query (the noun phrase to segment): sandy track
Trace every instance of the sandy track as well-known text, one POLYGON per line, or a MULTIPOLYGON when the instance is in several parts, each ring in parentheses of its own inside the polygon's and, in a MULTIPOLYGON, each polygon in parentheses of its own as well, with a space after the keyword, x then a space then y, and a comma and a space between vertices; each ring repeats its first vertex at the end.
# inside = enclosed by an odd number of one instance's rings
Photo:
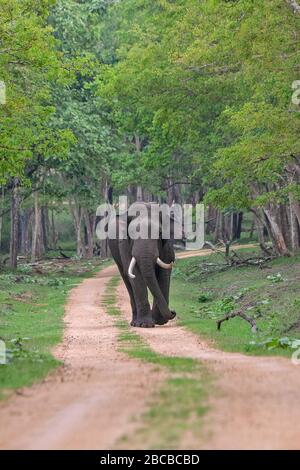
MULTIPOLYGON (((214 252, 210 249, 202 249, 200 250, 182 251, 177 253, 176 256, 177 259, 184 259, 197 256, 207 256, 212 254, 214 252)), ((240 245, 233 245, 232 247, 235 251, 246 248, 257 248, 258 244, 242 244, 240 245)), ((225 253, 225 248, 220 247, 222 248, 218 248, 218 251, 221 251, 225 253)))
POLYGON ((56 349, 55 356, 64 361, 64 366, 41 383, 22 390, 20 395, 14 395, 0 405, 0 421, 1 425, 0 442, 0 449, 103 449, 114 448, 121 437, 132 432, 137 424, 132 418, 142 413, 146 402, 154 387, 159 385, 160 376, 153 372, 152 366, 132 360, 117 351, 117 331, 113 324, 113 319, 106 314, 101 302, 107 281, 117 272, 116 267, 112 266, 103 270, 97 277, 86 280, 72 291, 66 310, 64 339, 61 345, 56 349))
MULTIPOLYGON (((199 440, 189 431, 187 436, 182 436, 181 449, 300 449, 300 410, 299 401, 300 379, 300 366, 293 365, 288 359, 282 358, 251 357, 236 353, 228 353, 215 349, 195 335, 180 326, 174 321, 164 326, 151 329, 141 329, 137 330, 152 349, 161 354, 172 356, 188 357, 198 359, 207 366, 213 377, 213 385, 209 401, 210 409, 206 416, 199 440)), ((119 305, 128 319, 130 318, 130 311, 127 291, 121 283, 118 290, 119 305)))
MULTIPOLYGON (((128 358, 117 351, 117 331, 112 318, 107 315, 101 304, 107 281, 118 271, 114 266, 105 269, 94 278, 86 280, 72 291, 66 310, 64 339, 54 355, 64 361, 64 366, 41 383, 21 391, 21 395, 14 395, 0 405, 0 419, 1 425, 0 448, 5 449, 103 449, 125 447, 117 443, 121 437, 132 433, 138 425, 138 420, 133 420, 133 416, 138 417, 144 410, 149 397, 163 379, 153 367, 128 358)), ((174 322, 152 329, 135 329, 153 349, 162 354, 194 358, 202 361, 215 377, 210 400, 211 411, 206 415, 201 439, 197 438, 190 432, 182 439, 181 448, 228 449, 300 449, 300 408, 298 402, 300 386, 300 369, 284 358, 258 358, 222 352, 202 341, 195 335, 187 331, 174 322)), ((124 286, 119 285, 119 304, 125 315, 130 318, 128 295, 124 286)))

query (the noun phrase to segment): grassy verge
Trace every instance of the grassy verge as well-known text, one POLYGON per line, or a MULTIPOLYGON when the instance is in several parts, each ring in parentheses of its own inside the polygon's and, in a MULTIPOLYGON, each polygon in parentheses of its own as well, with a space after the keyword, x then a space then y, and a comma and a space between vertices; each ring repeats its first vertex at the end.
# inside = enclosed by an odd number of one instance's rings
POLYGON ((160 389, 156 391, 149 404, 148 409, 143 417, 142 424, 134 434, 123 438, 122 443, 127 446, 133 445, 144 449, 177 449, 181 439, 186 431, 190 431, 196 435, 200 435, 203 416, 207 409, 206 404, 206 398, 210 381, 208 374, 200 362, 189 358, 171 357, 158 354, 145 344, 136 331, 130 327, 117 306, 116 289, 119 282, 119 277, 115 277, 108 283, 104 302, 107 312, 115 318, 116 325, 119 330, 119 349, 124 352, 130 357, 152 364, 155 372, 165 371, 166 378, 160 389))
POLYGON ((7 351, 7 364, 0 366, 0 398, 4 397, 13 389, 17 389, 25 385, 29 385, 42 378, 51 370, 59 364, 51 354, 51 348, 62 339, 64 306, 69 291, 83 279, 99 269, 99 261, 58 261, 54 262, 44 261, 33 267, 29 265, 21 265, 18 271, 13 273, 8 271, 0 272, 0 340, 4 341, 7 351))
MULTIPOLYGON (((214 345, 226 351, 238 351, 246 354, 267 355, 285 355, 290 356, 292 352, 291 344, 300 338, 300 294, 299 290, 300 272, 300 255, 289 258, 279 258, 267 264, 263 270, 257 267, 246 267, 232 268, 226 271, 213 274, 203 278, 200 274, 203 263, 217 263, 220 259, 220 255, 213 254, 208 257, 201 257, 179 260, 173 274, 171 290, 171 306, 177 311, 181 324, 204 338, 211 340, 214 345), (241 309, 256 320, 259 329, 258 333, 253 333, 249 324, 242 319, 237 317, 223 323, 220 332, 216 327, 216 321, 228 313, 237 311, 241 309)), ((249 250, 244 250, 245 255, 249 256, 249 250)))

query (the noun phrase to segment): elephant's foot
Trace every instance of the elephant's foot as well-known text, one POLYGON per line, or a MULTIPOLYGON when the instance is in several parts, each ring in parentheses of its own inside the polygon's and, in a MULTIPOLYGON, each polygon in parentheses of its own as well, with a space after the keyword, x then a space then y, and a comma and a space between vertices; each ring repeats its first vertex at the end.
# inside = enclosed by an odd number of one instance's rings
POLYGON ((159 314, 157 315, 153 315, 153 317, 155 324, 159 325, 163 325, 167 323, 170 320, 165 319, 159 314))
POLYGON ((130 324, 132 325, 131 326, 142 328, 151 328, 155 327, 155 323, 152 318, 139 318, 130 324))
POLYGON ((176 316, 176 312, 172 310, 170 312, 171 314, 169 318, 164 318, 158 311, 154 312, 153 313, 153 317, 155 324, 159 325, 163 325, 167 323, 171 320, 175 318, 176 316))

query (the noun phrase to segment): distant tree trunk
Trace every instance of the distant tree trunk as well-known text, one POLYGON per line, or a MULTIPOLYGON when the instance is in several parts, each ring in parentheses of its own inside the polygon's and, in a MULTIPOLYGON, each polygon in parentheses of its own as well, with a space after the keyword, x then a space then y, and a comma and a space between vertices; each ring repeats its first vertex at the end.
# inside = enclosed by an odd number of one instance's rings
POLYGON ((236 228, 235 237, 238 241, 241 237, 242 230, 243 218, 243 212, 239 212, 237 215, 237 221, 236 228))
POLYGON ((222 219, 221 217, 222 224, 221 222, 222 232, 221 230, 222 236, 221 238, 225 243, 232 239, 232 214, 226 215, 223 214, 221 215, 222 219))
POLYGON ((34 219, 32 239, 32 243, 31 260, 33 263, 37 261, 36 260, 40 258, 42 253, 42 249, 41 218, 41 209, 39 205, 39 195, 38 191, 35 191, 34 196, 34 219))
POLYGON ((54 251, 55 250, 57 249, 58 235, 56 230, 54 213, 54 209, 52 209, 51 212, 51 224, 50 233, 51 247, 54 251))
POLYGON ((254 219, 257 230, 259 244, 261 248, 264 252, 269 254, 269 250, 267 246, 265 241, 264 228, 264 224, 263 220, 264 216, 261 212, 260 209, 253 209, 251 210, 254 215, 254 219))
POLYGON ((94 228, 94 218, 91 217, 86 209, 84 209, 83 213, 86 231, 87 241, 87 247, 86 256, 87 258, 91 258, 93 257, 94 245, 94 239, 93 235, 94 231, 93 226, 94 228))
MULTIPOLYGON (((142 149, 142 142, 139 135, 136 133, 135 132, 134 139, 135 147, 138 160, 140 158, 140 154, 142 149)), ((144 196, 143 189, 140 185, 137 185, 137 189, 136 200, 138 201, 142 201, 144 200, 144 196)))
POLYGON ((291 234, 291 249, 294 253, 298 248, 299 246, 298 239, 298 232, 297 221, 292 205, 292 200, 290 196, 289 207, 290 222, 291 234))
POLYGON ((217 210, 215 228, 213 236, 213 240, 215 243, 220 239, 222 239, 222 222, 223 214, 219 211, 221 210, 217 210))
POLYGON ((20 217, 21 228, 20 233, 21 231, 21 240, 20 247, 21 253, 22 253, 26 256, 30 255, 30 226, 32 215, 33 212, 31 208, 24 210, 20 217))
POLYGON ((20 208, 19 187, 19 182, 16 178, 13 180, 13 184, 11 196, 11 223, 10 246, 10 266, 13 270, 17 268, 17 261, 19 242, 19 212, 20 208))
POLYGON ((129 205, 136 201, 137 197, 137 188, 133 185, 129 185, 127 188, 128 203, 129 205))
POLYGON ((143 190, 141 186, 137 186, 137 201, 141 202, 142 201, 144 200, 143 190))
POLYGON ((217 214, 217 210, 214 207, 210 206, 208 208, 207 220, 206 229, 206 235, 208 235, 214 232, 216 227, 217 214))
MULTIPOLYGON (((113 202, 113 189, 109 184, 107 178, 104 182, 102 189, 103 195, 104 198, 107 203, 112 204, 113 202)), ((102 259, 107 259, 110 255, 110 253, 107 239, 103 240, 101 240, 100 245, 100 255, 102 259)))
POLYGON ((255 216, 254 216, 252 221, 250 230, 249 237, 251 239, 253 239, 254 235, 255 227, 255 216))
POLYGON ((270 208, 265 207, 263 210, 266 217, 271 238, 272 239, 274 248, 276 252, 280 255, 285 255, 289 254, 289 251, 287 246, 281 229, 276 219, 276 215, 275 211, 270 208))
POLYGON ((47 206, 45 206, 41 208, 41 235, 43 250, 46 251, 48 250, 48 229, 49 225, 48 210, 47 206))
POLYGON ((174 182, 170 179, 168 182, 167 198, 167 202, 169 206, 172 206, 173 203, 179 204, 181 203, 180 186, 180 185, 174 182))
POLYGON ((76 236, 77 256, 80 258, 85 257, 85 247, 82 241, 82 235, 81 231, 82 227, 82 209, 78 206, 76 205, 75 201, 70 200, 69 203, 70 211, 73 218, 74 227, 76 236))

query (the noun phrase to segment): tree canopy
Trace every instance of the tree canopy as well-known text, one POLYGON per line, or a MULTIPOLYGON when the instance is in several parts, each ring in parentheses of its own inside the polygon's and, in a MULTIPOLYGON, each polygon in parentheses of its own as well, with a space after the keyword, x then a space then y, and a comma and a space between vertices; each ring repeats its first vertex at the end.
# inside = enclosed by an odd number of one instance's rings
POLYGON ((10 191, 17 186, 21 200, 43 188, 43 205, 69 201, 78 233, 83 219, 92 221, 98 202, 125 192, 135 199, 192 202, 204 201, 222 226, 223 215, 249 211, 253 213, 262 245, 262 230, 266 231, 277 252, 283 254, 300 246, 300 179, 299 106, 299 5, 293 0, 240 0, 236 1, 214 0, 158 0, 151 2, 139 0, 50 0, 34 1, 0 0, 0 80, 6 84, 6 103, 0 106, 0 183, 5 194, 4 209, 8 208, 10 191))

